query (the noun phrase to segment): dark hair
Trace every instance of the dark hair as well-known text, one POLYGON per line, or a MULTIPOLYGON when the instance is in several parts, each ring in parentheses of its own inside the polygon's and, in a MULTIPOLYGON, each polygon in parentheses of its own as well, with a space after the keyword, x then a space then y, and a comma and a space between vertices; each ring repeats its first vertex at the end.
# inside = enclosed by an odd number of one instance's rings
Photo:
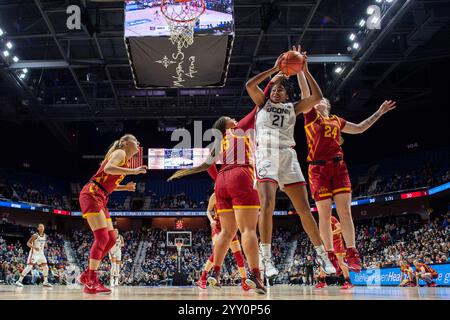
POLYGON ((290 79, 283 78, 282 79, 276 82, 272 88, 276 85, 281 85, 286 91, 288 96, 288 100, 291 101, 295 100, 294 99, 294 88, 293 84, 288 80, 290 79))
MULTIPOLYGON (((221 140, 216 139, 211 149, 210 148, 210 153, 207 160, 199 166, 189 169, 184 169, 176 171, 171 177, 167 180, 170 181, 174 179, 178 179, 186 176, 202 172, 208 170, 211 166, 215 164, 216 150, 219 146, 221 142, 221 140)), ((223 116, 216 120, 212 127, 214 129, 219 130, 222 135, 226 133, 227 117, 223 116)))

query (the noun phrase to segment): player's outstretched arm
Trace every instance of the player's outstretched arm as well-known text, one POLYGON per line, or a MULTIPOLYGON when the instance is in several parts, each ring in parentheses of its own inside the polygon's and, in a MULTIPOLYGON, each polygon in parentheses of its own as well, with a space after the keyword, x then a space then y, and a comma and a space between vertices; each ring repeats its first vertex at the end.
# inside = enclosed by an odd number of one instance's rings
POLYGON ((323 97, 322 91, 314 78, 309 71, 308 66, 307 58, 305 58, 305 64, 304 62, 303 72, 309 85, 311 94, 310 96, 297 102, 295 105, 295 110, 297 116, 301 113, 306 113, 310 111, 323 97))
POLYGON ((364 132, 370 128, 373 124, 379 120, 382 115, 396 108, 396 102, 391 100, 386 100, 375 113, 368 118, 361 122, 357 124, 349 122, 346 122, 346 124, 342 130, 342 132, 352 134, 359 134, 364 132))
POLYGON ((246 82, 246 89, 253 102, 259 107, 263 106, 266 100, 263 90, 259 86, 263 81, 276 72, 280 71, 280 63, 284 57, 284 53, 280 55, 275 63, 274 67, 263 72, 255 76, 246 82))
POLYGON ((105 174, 118 175, 133 175, 142 174, 147 172, 147 166, 141 166, 135 169, 127 168, 120 167, 120 164, 124 163, 126 159, 126 154, 124 150, 117 150, 112 153, 110 158, 104 169, 105 174))
POLYGON ((114 191, 128 191, 132 192, 136 191, 136 183, 134 182, 129 182, 125 185, 118 185, 114 191))
MULTIPOLYGON (((311 96, 311 94, 309 86, 304 73, 302 69, 297 75, 298 84, 301 91, 301 99, 305 99, 311 96)), ((301 52, 301 45, 297 45, 297 46, 294 45, 292 49, 294 51, 300 52, 303 56, 307 57, 307 52, 301 52)))

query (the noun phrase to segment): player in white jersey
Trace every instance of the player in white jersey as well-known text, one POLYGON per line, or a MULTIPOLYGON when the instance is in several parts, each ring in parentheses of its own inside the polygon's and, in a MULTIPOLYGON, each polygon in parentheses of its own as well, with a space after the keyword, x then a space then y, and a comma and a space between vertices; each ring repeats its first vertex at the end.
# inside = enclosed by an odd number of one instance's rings
MULTIPOLYGON (((336 273, 335 269, 328 258, 322 242, 317 224, 312 215, 310 209, 306 187, 306 183, 299 164, 295 149, 294 130, 297 116, 301 113, 308 111, 322 99, 322 92, 307 68, 307 61, 304 65, 304 72, 311 88, 312 95, 307 98, 294 102, 290 102, 292 87, 287 76, 280 74, 280 63, 283 58, 282 54, 277 60, 274 67, 257 75, 248 81, 246 85, 247 90, 253 101, 259 108, 256 118, 256 148, 255 155, 257 186, 261 205, 259 221, 260 245, 260 251, 264 265, 266 277, 270 278, 279 274, 273 263, 271 255, 272 229, 272 218, 275 207, 276 193, 278 187, 287 194, 300 217, 302 225, 316 249, 318 262, 327 274, 336 273), (270 96, 266 97, 259 86, 265 79, 278 72, 278 74, 273 78, 270 96)), ((293 50, 301 51, 299 46, 293 50)))
POLYGON ((119 284, 119 279, 121 263, 121 257, 122 255, 121 248, 124 247, 124 241, 123 237, 119 234, 119 232, 117 228, 113 229, 116 233, 116 242, 109 252, 109 257, 111 262, 110 279, 110 283, 111 287, 118 286, 119 284))
POLYGON ((27 245, 30 249, 29 255, 27 260, 27 264, 25 268, 21 274, 19 279, 15 284, 16 286, 23 287, 22 281, 27 274, 32 270, 34 265, 38 264, 37 265, 42 268, 43 272, 44 278, 43 286, 48 287, 53 287, 48 281, 48 273, 49 269, 48 267, 46 258, 44 254, 44 249, 47 248, 47 237, 44 232, 45 228, 43 224, 38 225, 37 233, 33 234, 31 238, 28 240, 27 245))

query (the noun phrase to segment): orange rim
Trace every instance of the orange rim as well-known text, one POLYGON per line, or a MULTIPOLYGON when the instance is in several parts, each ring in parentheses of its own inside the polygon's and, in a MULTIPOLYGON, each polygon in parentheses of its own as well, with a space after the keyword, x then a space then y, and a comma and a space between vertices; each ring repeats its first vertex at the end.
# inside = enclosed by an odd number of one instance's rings
MULTIPOLYGON (((202 9, 201 13, 197 16, 191 19, 186 20, 182 20, 174 19, 170 17, 165 13, 165 9, 164 8, 167 3, 168 0, 163 0, 160 7, 161 9, 162 14, 169 20, 173 22, 180 23, 192 22, 193 21, 197 19, 204 13, 206 9, 206 5, 204 1, 202 0, 200 0, 200 1, 202 5, 202 9)), ((178 2, 187 3, 187 2, 191 2, 193 0, 178 0, 178 2)))

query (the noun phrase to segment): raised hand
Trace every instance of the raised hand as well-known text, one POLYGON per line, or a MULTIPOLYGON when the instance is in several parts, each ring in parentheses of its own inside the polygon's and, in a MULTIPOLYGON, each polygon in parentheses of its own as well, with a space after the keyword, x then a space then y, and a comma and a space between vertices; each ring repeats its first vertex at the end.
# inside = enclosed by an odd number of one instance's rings
POLYGON ((285 53, 282 53, 277 59, 274 66, 277 71, 281 70, 280 69, 280 65, 284 58, 285 53))
POLYGON ((277 82, 284 78, 285 79, 289 79, 289 76, 286 75, 280 71, 281 72, 279 72, 270 80, 273 82, 277 82))
POLYGON ((396 102, 391 100, 387 100, 383 102, 383 103, 380 107, 378 111, 379 111, 381 115, 382 115, 396 108, 396 102))

